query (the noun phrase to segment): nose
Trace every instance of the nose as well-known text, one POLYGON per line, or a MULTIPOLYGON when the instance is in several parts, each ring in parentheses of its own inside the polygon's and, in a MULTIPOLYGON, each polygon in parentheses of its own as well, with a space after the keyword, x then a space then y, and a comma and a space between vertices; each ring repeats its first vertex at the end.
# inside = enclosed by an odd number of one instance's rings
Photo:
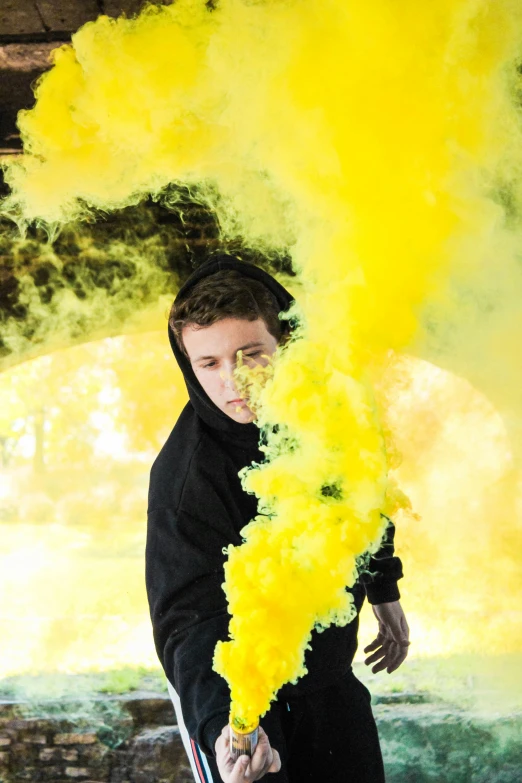
POLYGON ((226 364, 222 371, 221 376, 223 381, 223 385, 224 389, 228 389, 232 391, 236 391, 235 383, 233 376, 233 372, 235 368, 235 364, 230 363, 226 364))

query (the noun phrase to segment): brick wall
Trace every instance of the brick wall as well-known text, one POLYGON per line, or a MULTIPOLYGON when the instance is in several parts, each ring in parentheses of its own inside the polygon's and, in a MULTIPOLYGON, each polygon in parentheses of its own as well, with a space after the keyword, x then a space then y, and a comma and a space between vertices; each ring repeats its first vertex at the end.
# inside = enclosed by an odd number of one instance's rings
MULTIPOLYGON (((24 781, 61 783, 194 783, 184 751, 169 695, 135 692, 127 695, 41 705, 0 702, 0 783, 16 783, 24 781), (27 710, 57 712, 54 716, 27 716, 27 710)), ((520 783, 522 779, 522 714, 519 710, 509 714, 473 712, 420 693, 387 695, 374 694, 372 700, 384 757, 387 783, 520 783)))
MULTIPOLYGON (((18 781, 45 781, 49 783, 70 783, 75 780, 84 783, 189 783, 192 778, 178 729, 174 722, 174 715, 170 699, 159 695, 134 694, 121 698, 107 697, 99 699, 99 704, 111 704, 118 707, 112 713, 110 725, 102 718, 92 720, 93 702, 89 702, 85 712, 91 714, 91 723, 97 724, 88 729, 78 727, 78 720, 61 717, 20 717, 29 705, 5 702, 0 703, 0 783, 14 783, 18 781)), ((66 702, 51 706, 59 713, 68 707, 66 702)), ((75 706, 75 713, 81 712, 81 702, 75 706)))

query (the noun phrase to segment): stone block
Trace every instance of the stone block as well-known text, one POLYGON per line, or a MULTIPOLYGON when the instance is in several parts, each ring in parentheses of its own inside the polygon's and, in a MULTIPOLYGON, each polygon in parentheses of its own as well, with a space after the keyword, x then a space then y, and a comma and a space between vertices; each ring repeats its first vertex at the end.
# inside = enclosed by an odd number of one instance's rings
POLYGON ((87 744, 92 744, 98 741, 95 733, 62 733, 54 735, 54 745, 63 744, 67 745, 78 744, 84 745, 87 744))
POLYGON ((2 3, 0 14, 0 29, 3 35, 10 34, 37 34, 42 33, 46 30, 43 25, 34 2, 27 0, 7 0, 2 3))
POLYGON ((133 738, 130 744, 132 755, 130 771, 130 777, 133 783, 158 783, 170 780, 180 783, 192 780, 192 776, 187 776, 187 760, 178 726, 164 726, 153 729, 147 729, 141 732, 133 738))
POLYGON ((66 776, 73 778, 89 778, 91 775, 91 771, 84 767, 66 767, 65 772, 66 776))
POLYGON ((40 751, 38 756, 41 761, 63 761, 73 762, 78 760, 78 750, 74 748, 48 747, 50 748, 45 748, 40 751))
MULTIPOLYGON (((110 16, 117 17, 124 13, 129 17, 139 12, 144 3, 143 0, 104 0, 103 5, 105 13, 110 16)), ((159 0, 158 5, 167 4, 169 0, 159 0)))
POLYGON ((27 780, 34 781, 38 780, 39 775, 39 771, 37 767, 31 766, 33 767, 26 767, 16 773, 16 780, 27 780))
POLYGON ((5 746, 11 745, 12 741, 13 740, 9 737, 0 737, 0 747, 5 746))
POLYGON ((130 767, 132 760, 131 755, 125 751, 120 751, 119 749, 113 752, 110 774, 110 783, 127 783, 130 776, 130 767))
POLYGON ((119 702, 132 717, 134 724, 139 727, 148 726, 163 726, 176 724, 174 709, 170 697, 166 696, 152 695, 150 693, 137 691, 130 696, 125 698, 120 698, 119 702))
POLYGON ((90 765, 98 764, 109 757, 111 751, 105 746, 98 743, 93 745, 83 746, 79 750, 81 761, 90 765))
POLYGON ((63 769, 59 766, 55 765, 53 766, 48 766, 40 768, 39 772, 39 776, 38 780, 47 781, 50 783, 54 783, 61 778, 63 779, 63 769))
POLYGON ((60 747, 59 751, 63 760, 71 762, 73 761, 77 761, 79 755, 78 750, 73 748, 67 749, 66 748, 62 749, 60 747))
POLYGON ((36 718, 13 718, 9 723, 9 728, 15 731, 33 731, 41 728, 41 723, 42 719, 36 718))
POLYGON ((15 742, 10 748, 15 756, 22 758, 26 757, 27 755, 31 755, 31 751, 34 749, 29 746, 25 745, 21 743, 15 742))
POLYGON ((48 742, 45 735, 41 735, 26 733, 22 733, 19 738, 19 741, 29 744, 37 744, 44 745, 48 742))
POLYGON ((38 746, 31 743, 26 743, 16 742, 9 748, 12 752, 12 757, 18 767, 22 767, 28 763, 32 763, 38 759, 38 746))
POLYGON ((88 21, 95 19, 99 13, 99 9, 96 0, 67 0, 67 2, 56 2, 56 0, 38 0, 38 8, 43 21, 47 28, 53 31, 62 31, 73 32, 88 21))
POLYGON ((10 756, 10 752, 0 752, 0 766, 4 766, 8 764, 10 756))
POLYGON ((45 762, 49 761, 60 760, 61 757, 60 752, 61 749, 48 747, 43 749, 39 752, 38 756, 40 760, 45 762))

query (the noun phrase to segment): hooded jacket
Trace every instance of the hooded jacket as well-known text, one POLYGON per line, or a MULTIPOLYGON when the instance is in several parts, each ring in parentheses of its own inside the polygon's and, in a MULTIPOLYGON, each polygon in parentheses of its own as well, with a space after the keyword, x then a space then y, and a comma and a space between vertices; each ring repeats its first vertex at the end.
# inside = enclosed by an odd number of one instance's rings
MULTIPOLYGON (((171 346, 187 385, 189 400, 154 463, 150 475, 145 570, 146 585, 155 647, 166 676, 179 695, 184 719, 189 734, 207 755, 214 755, 215 741, 228 721, 230 694, 227 682, 211 668, 216 641, 228 639, 229 616, 223 586, 224 576, 225 546, 242 544, 241 530, 257 513, 257 499, 242 489, 238 473, 246 465, 264 460, 264 454, 258 448, 260 433, 255 423, 242 424, 231 419, 212 402, 199 383, 189 361, 179 348, 169 325, 168 333, 171 346)), ((305 659, 308 673, 295 684, 284 685, 277 697, 283 699, 328 686, 349 670, 357 647, 358 616, 344 628, 332 626, 320 634, 313 631, 311 644, 305 659)), ((376 573, 372 581, 363 584, 359 579, 350 590, 359 612, 366 594, 371 604, 399 600, 397 581, 402 575, 401 560, 393 554, 394 525, 390 521, 382 548, 370 559, 368 570, 376 573)), ((227 255, 220 255, 199 267, 180 288, 177 298, 182 297, 201 279, 222 269, 234 269, 263 283, 275 296, 282 310, 287 310, 293 299, 282 285, 262 269, 227 255)))

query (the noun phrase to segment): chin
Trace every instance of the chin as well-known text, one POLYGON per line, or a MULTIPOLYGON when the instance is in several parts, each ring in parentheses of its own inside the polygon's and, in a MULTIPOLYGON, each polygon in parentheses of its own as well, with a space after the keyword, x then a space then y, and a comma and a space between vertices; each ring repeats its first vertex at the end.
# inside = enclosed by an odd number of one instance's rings
POLYGON ((226 412, 228 416, 238 423, 249 423, 255 420, 255 415, 250 409, 245 407, 238 411, 234 410, 226 412))

